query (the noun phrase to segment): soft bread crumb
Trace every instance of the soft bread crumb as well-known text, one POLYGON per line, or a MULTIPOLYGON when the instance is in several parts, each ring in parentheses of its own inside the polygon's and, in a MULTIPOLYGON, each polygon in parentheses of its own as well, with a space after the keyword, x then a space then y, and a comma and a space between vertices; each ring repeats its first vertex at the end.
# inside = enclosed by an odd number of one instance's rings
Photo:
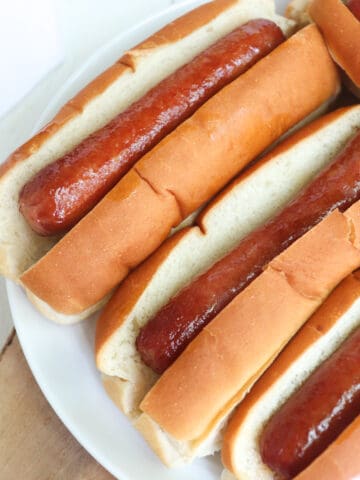
POLYGON ((301 28, 312 22, 310 16, 308 12, 309 0, 292 0, 288 5, 286 9, 285 15, 296 22, 298 28, 301 28))

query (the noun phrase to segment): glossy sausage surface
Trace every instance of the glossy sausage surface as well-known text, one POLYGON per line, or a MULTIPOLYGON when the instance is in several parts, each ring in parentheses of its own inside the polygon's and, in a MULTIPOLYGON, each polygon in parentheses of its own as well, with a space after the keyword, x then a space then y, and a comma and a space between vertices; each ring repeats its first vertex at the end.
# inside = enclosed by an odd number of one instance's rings
POLYGON ((346 3, 348 7, 357 19, 360 20, 360 0, 350 0, 346 3))
POLYGON ((196 335, 242 290, 257 276, 262 272, 264 266, 296 240, 319 222, 323 217, 336 208, 344 210, 360 198, 360 134, 357 134, 326 170, 322 172, 283 210, 270 221, 244 238, 234 250, 224 257, 182 290, 149 321, 141 330, 137 338, 136 345, 143 361, 157 373, 161 373, 170 366, 196 335))
POLYGON ((140 158, 183 121, 194 113, 205 101, 271 51, 285 39, 283 33, 276 24, 267 20, 259 19, 250 21, 233 31, 203 52, 190 62, 162 81, 139 100, 101 129, 91 135, 70 152, 43 169, 24 186, 19 199, 20 210, 34 231, 42 235, 51 235, 65 232, 80 220, 120 179, 134 164, 140 158))
POLYGON ((300 388, 279 410, 270 420, 262 433, 260 440, 260 450, 263 461, 282 479, 291 479, 307 467, 360 413, 360 327, 356 332, 347 339, 344 344, 317 369, 300 388))

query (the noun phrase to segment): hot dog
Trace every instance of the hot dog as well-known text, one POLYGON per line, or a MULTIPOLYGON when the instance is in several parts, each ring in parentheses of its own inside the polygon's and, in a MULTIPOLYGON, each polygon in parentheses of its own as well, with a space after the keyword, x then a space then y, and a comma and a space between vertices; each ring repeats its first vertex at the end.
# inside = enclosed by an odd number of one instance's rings
POLYGON ((328 480, 346 480, 358 478, 360 469, 357 462, 360 457, 360 415, 352 423, 325 451, 322 455, 315 460, 309 467, 296 477, 296 480, 312 480, 315 478, 325 478, 328 480))
POLYGON ((89 315, 133 269, 161 244, 175 226, 204 203, 262 151, 302 118, 321 105, 338 87, 338 75, 316 26, 309 26, 291 37, 214 96, 142 158, 98 204, 40 260, 21 275, 20 280, 34 302, 52 318, 70 321, 89 315), (210 176, 204 176, 204 171, 212 172, 210 176))
POLYGON ((320 221, 323 217, 336 208, 343 211, 360 198, 360 133, 358 133, 338 156, 331 165, 307 186, 294 201, 267 223, 244 238, 237 247, 182 290, 149 321, 141 330, 137 338, 136 345, 143 361, 157 373, 161 373, 170 366, 185 348, 202 329, 241 291, 255 278, 259 275, 266 264, 320 221))
POLYGON ((264 463, 282 478, 287 479, 292 478, 303 470, 336 439, 339 434, 360 414, 360 328, 358 328, 331 357, 326 360, 305 382, 295 394, 277 411, 264 428, 260 438, 260 452, 264 463))
MULTIPOLYGON (((225 466, 239 478, 246 474, 246 478, 259 480, 293 478, 311 464, 339 435, 359 415, 360 405, 359 349, 360 345, 360 278, 358 272, 342 282, 281 353, 273 364, 261 378, 238 408, 225 431, 222 456, 225 466)), ((353 460, 353 473, 360 474, 360 466, 355 456, 353 460)), ((337 471, 338 478, 354 478, 341 475, 342 471, 337 471)))
POLYGON ((355 16, 359 21, 360 19, 360 1, 358 0, 348 0, 348 1, 346 4, 347 6, 350 10, 355 16))
POLYGON ((18 282, 20 275, 46 253, 59 239, 59 235, 48 237, 38 235, 29 226, 19 211, 18 199, 20 192, 26 183, 44 167, 67 154, 90 135, 103 127, 159 83, 173 73, 222 37, 246 22, 258 18, 268 19, 278 24, 287 35, 293 27, 293 22, 276 15, 273 0, 215 0, 192 11, 171 23, 123 55, 116 63, 94 80, 64 106, 50 123, 41 131, 13 153, 0 167, 0 220, 2 227, 0 231, 0 273, 18 282))
POLYGON ((20 210, 33 230, 42 235, 53 235, 66 232, 97 204, 100 200, 140 158, 183 121, 194 113, 202 104, 223 87, 248 69, 261 58, 265 56, 285 39, 281 30, 273 21, 256 19, 249 21, 221 39, 157 85, 143 97, 117 116, 106 126, 89 136, 73 150, 41 170, 25 185, 20 193, 19 202, 20 210))
MULTIPOLYGON (((196 455, 204 455, 219 447, 219 432, 220 426, 236 403, 240 400, 250 385, 243 375, 252 375, 249 365, 253 365, 257 377, 263 369, 258 364, 272 342, 282 342, 278 335, 298 320, 305 321, 310 311, 321 303, 331 289, 330 285, 320 287, 326 276, 334 274, 333 269, 345 265, 347 254, 337 242, 338 222, 342 223, 340 211, 334 212, 272 261, 268 267, 223 310, 209 324, 189 345, 173 364, 160 378, 142 363, 135 345, 136 337, 140 329, 149 319, 188 278, 182 272, 192 265, 192 274, 199 254, 199 263, 204 265, 202 255, 212 258, 222 256, 234 240, 234 225, 243 223, 242 235, 246 236, 249 218, 256 217, 280 190, 291 185, 314 161, 318 162, 317 171, 328 164, 360 127, 359 107, 352 107, 329 115, 291 137, 231 186, 202 214, 199 226, 180 232, 169 240, 147 261, 130 275, 106 307, 97 324, 96 341, 96 356, 98 368, 105 374, 104 381, 105 388, 116 403, 133 421, 165 463, 172 465, 188 461, 196 455), (306 272, 295 263, 300 257, 305 264, 307 258, 311 258, 311 272, 306 272), (217 243, 227 235, 231 238, 211 250, 207 242, 217 243), (232 384, 238 373, 242 379, 240 391, 232 384), (321 225, 327 225, 328 233, 315 233, 321 225), (271 310, 271 330, 267 326, 267 312, 271 310), (289 256, 291 251, 296 251, 288 262, 280 259, 289 256), (258 211, 254 201, 262 196, 258 211), (322 238, 306 240, 311 234, 322 238), (321 258, 326 258, 326 270, 321 263, 321 258), (158 417, 161 409, 165 413, 163 418, 158 417), (350 115, 357 114, 349 124, 350 115), (219 232, 219 218, 223 220, 219 232), (214 412, 222 412, 218 418, 214 412), (294 289, 301 294, 295 296, 294 289), (270 188, 274 179, 274 189, 270 188), (287 287, 286 278, 291 286, 287 287)), ((275 213, 281 205, 294 198, 301 188, 300 184, 285 195, 273 211, 275 213)), ((304 182, 310 182, 313 172, 304 182)))

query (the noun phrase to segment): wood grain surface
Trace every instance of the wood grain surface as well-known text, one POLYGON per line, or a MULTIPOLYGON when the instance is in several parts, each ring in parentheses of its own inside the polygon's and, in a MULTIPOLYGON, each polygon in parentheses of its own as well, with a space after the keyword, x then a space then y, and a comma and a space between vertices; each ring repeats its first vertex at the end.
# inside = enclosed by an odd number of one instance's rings
POLYGON ((68 431, 55 414, 38 387, 26 362, 17 338, 14 333, 0 355, 0 480, 114 480, 113 476, 106 471, 86 452, 68 431))

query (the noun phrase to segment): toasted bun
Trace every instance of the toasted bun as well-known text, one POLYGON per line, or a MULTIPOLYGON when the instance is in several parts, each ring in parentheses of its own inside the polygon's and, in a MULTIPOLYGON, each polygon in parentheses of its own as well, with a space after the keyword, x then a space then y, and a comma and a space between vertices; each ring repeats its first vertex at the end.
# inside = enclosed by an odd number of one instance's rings
POLYGON ((116 63, 94 80, 64 106, 50 123, 41 131, 13 153, 4 164, 0 166, 0 223, 2 227, 0 233, 0 273, 15 280, 25 270, 46 253, 58 239, 42 237, 33 232, 23 218, 18 209, 18 200, 19 192, 24 184, 43 167, 72 149, 91 133, 102 127, 118 114, 143 95, 156 84, 193 58, 203 50, 236 27, 252 18, 259 17, 276 19, 286 32, 290 24, 274 14, 274 2, 270 0, 216 0, 196 9, 171 23, 140 44, 124 54, 116 63))
POLYGON ((304 26, 313 21, 317 24, 325 38, 327 44, 334 59, 347 74, 349 78, 344 75, 344 82, 350 91, 360 98, 360 55, 358 46, 360 42, 360 22, 341 0, 293 0, 289 4, 286 10, 286 16, 294 20, 299 26, 304 26))
POLYGON ((360 87, 360 22, 341 0, 313 0, 310 5, 309 9, 309 13, 311 17, 318 26, 325 38, 334 59, 347 74, 357 87, 360 87))
POLYGON ((96 304, 107 294, 138 264, 160 245, 173 227, 212 196, 244 166, 283 133, 339 90, 338 73, 329 56, 320 34, 315 26, 309 26, 293 36, 203 105, 192 117, 182 124, 139 161, 102 201, 41 259, 20 277, 24 286, 58 312, 70 315, 80 313, 96 304))
POLYGON ((319 119, 289 138, 224 190, 205 210, 197 219, 197 225, 181 232, 168 240, 146 261, 127 277, 98 320, 96 334, 96 359, 99 370, 106 375, 105 383, 110 395, 128 416, 134 417, 138 415, 140 401, 158 377, 142 363, 135 347, 135 340, 141 327, 180 289, 234 247, 245 236, 272 216, 297 194, 319 170, 325 167, 360 127, 360 105, 339 110, 319 119), (110 387, 114 382, 115 388, 110 387))
POLYGON ((360 415, 348 427, 309 467, 296 477, 296 480, 311 480, 315 479, 338 480, 358 480, 360 477, 360 415))
POLYGON ((180 444, 182 453, 187 450, 188 459, 196 453, 209 453, 209 442, 219 438, 220 431, 234 407, 238 404, 291 338, 320 305, 336 285, 360 265, 360 242, 357 236, 360 232, 360 200, 343 214, 336 210, 271 262, 264 272, 233 300, 195 339, 155 384, 139 406, 144 411, 135 424, 150 443, 156 435, 166 447, 162 452, 177 452, 180 444))
MULTIPOLYGON (((237 478, 243 480, 274 480, 274 473, 262 462, 259 450, 259 440, 264 427, 273 415, 291 396, 314 370, 331 355, 350 334, 355 329, 360 326, 360 279, 352 275, 344 280, 333 292, 281 353, 277 359, 254 386, 251 391, 240 405, 225 430, 222 453, 222 460, 227 469, 234 473, 237 478)), ((314 478, 329 478, 322 476, 314 478)))

